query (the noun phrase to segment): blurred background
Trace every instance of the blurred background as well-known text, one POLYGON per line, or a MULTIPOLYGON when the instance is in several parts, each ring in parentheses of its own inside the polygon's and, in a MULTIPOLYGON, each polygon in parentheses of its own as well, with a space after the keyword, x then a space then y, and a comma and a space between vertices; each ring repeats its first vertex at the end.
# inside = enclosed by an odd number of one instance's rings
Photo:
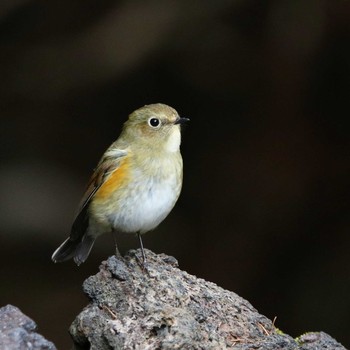
MULTIPOLYGON (((129 113, 144 104, 163 102, 175 107, 181 115, 192 119, 183 132, 184 185, 181 197, 171 214, 155 231, 144 236, 144 246, 158 253, 164 252, 177 258, 182 269, 237 293, 252 303, 254 307, 271 319, 277 316, 276 326, 293 337, 308 331, 325 331, 350 348, 350 273, 349 260, 350 238, 349 196, 350 2, 345 0, 274 1, 244 0, 197 1, 27 0, 1 0, 0 7, 0 128, 1 152, 0 179, 0 306, 13 303, 38 323, 39 331, 63 350, 72 346, 67 328, 88 301, 80 289, 84 279, 97 272, 100 262, 115 252, 113 240, 109 234, 99 238, 88 261, 78 268, 72 262, 53 264, 50 259, 52 252, 67 236, 88 179, 103 152, 118 135, 129 113)), ((119 243, 122 252, 140 246, 136 237, 120 234, 119 243)))

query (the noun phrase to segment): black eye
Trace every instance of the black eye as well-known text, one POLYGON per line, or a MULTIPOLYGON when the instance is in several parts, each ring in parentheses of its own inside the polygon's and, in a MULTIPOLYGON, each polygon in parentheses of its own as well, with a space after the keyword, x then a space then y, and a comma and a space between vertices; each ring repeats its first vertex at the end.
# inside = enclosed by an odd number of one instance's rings
POLYGON ((160 124, 160 120, 156 118, 150 118, 148 122, 150 126, 155 128, 159 126, 160 124))

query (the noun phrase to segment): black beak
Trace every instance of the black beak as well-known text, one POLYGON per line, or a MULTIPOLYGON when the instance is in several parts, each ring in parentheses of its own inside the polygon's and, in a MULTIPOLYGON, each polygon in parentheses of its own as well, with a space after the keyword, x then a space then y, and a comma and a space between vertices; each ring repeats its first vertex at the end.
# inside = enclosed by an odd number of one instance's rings
POLYGON ((189 118, 179 117, 175 122, 174 124, 183 124, 188 122, 189 121, 191 120, 189 118))

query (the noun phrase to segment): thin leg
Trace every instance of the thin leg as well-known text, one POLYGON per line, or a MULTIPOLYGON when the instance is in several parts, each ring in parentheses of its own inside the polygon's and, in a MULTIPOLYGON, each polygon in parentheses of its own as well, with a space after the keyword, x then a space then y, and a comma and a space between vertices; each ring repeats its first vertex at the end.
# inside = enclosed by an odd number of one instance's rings
POLYGON ((120 253, 117 245, 117 241, 116 237, 117 233, 114 229, 112 232, 113 240, 114 238, 115 248, 115 255, 117 259, 122 259, 122 257, 121 253, 120 253))
POLYGON ((141 250, 142 252, 143 260, 143 264, 147 263, 146 262, 146 257, 144 249, 142 240, 141 235, 139 232, 137 233, 140 243, 141 250))

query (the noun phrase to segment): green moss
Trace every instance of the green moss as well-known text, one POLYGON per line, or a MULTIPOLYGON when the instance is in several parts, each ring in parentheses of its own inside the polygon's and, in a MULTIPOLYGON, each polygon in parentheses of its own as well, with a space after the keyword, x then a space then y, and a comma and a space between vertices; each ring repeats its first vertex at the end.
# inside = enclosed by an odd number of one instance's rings
POLYGON ((275 327, 275 330, 276 334, 281 335, 285 335, 285 333, 281 330, 279 328, 275 327))
POLYGON ((305 336, 307 334, 311 332, 307 332, 295 338, 295 341, 299 344, 297 345, 302 345, 304 343, 301 339, 301 337, 305 336))

